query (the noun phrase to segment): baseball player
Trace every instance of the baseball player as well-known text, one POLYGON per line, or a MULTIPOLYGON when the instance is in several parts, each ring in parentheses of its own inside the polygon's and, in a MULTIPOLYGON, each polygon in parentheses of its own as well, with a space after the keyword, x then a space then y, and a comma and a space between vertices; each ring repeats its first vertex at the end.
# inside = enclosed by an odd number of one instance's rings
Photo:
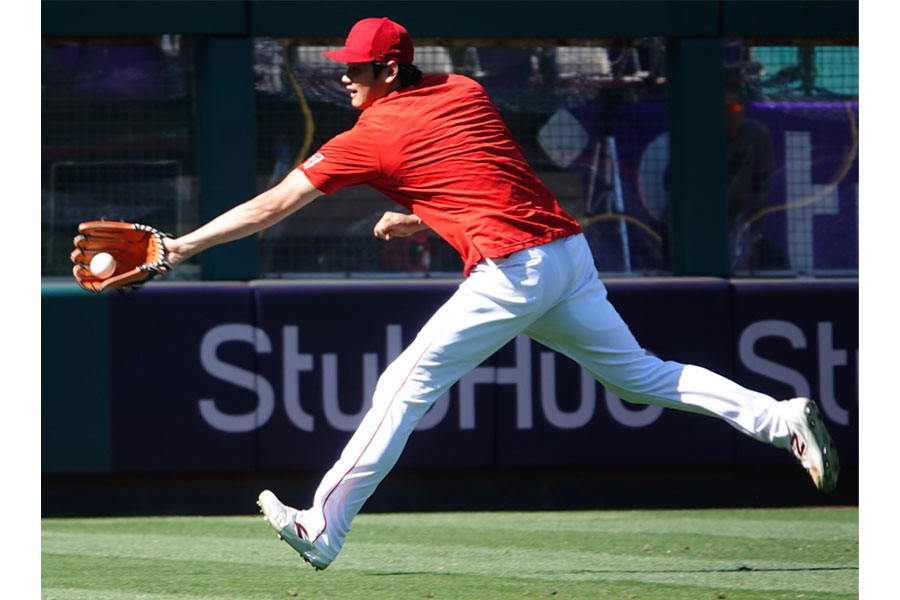
POLYGON ((388 241, 431 228, 459 252, 463 260, 465 280, 378 380, 372 405, 334 466, 324 475, 308 511, 286 506, 268 489, 259 495, 260 508, 279 535, 317 569, 324 569, 338 556, 356 514, 397 461, 412 430, 430 407, 451 385, 521 333, 573 359, 621 399, 719 417, 752 438, 792 451, 820 490, 832 490, 838 477, 839 459, 814 402, 801 398, 781 401, 745 388, 702 367, 661 360, 645 352, 609 301, 578 223, 564 211, 527 162, 480 84, 460 75, 424 75, 413 66, 414 48, 406 29, 386 18, 366 18, 353 25, 344 48, 324 53, 330 58, 348 65, 341 79, 360 115, 356 125, 326 143, 279 184, 182 237, 164 240, 169 264, 176 265, 206 248, 259 232, 287 217, 319 196, 351 185, 366 184, 392 198, 406 210, 385 213, 373 228, 375 237, 388 241))

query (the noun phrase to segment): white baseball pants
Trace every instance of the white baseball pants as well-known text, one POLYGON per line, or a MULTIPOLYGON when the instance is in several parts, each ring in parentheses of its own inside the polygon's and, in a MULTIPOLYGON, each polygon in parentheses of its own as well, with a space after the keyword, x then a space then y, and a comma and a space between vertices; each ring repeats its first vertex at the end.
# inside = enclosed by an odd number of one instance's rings
POLYGON ((751 437, 782 447, 788 447, 788 431, 774 398, 749 390, 706 369, 659 359, 643 350, 609 300, 595 267, 592 255, 583 235, 575 235, 515 253, 505 258, 481 262, 448 301, 429 320, 408 348, 384 371, 377 384, 372 405, 332 469, 327 472, 315 494, 313 507, 303 515, 303 524, 311 535, 318 533, 314 544, 325 556, 334 559, 344 543, 354 517, 398 459, 410 434, 427 410, 451 385, 521 333, 573 359, 593 375, 599 382, 623 400, 717 416, 751 437))

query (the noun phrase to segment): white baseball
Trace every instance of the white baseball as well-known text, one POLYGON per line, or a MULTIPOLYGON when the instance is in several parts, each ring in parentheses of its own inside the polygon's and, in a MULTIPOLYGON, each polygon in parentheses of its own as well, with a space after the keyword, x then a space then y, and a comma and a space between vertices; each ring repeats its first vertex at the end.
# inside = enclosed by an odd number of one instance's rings
POLYGON ((90 270, 97 278, 105 279, 109 277, 115 272, 116 266, 116 262, 112 255, 102 251, 94 256, 90 263, 90 270))

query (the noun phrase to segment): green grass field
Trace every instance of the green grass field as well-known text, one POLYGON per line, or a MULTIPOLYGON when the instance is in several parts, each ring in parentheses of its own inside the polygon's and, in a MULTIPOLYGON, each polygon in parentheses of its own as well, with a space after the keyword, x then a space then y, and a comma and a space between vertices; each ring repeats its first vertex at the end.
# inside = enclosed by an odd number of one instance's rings
POLYGON ((674 600, 850 599, 859 597, 859 530, 857 508, 730 510, 360 514, 339 558, 325 571, 315 572, 281 541, 260 516, 61 519, 42 519, 42 598, 50 600, 178 599, 182 600, 282 598, 400 599, 611 598, 674 600))

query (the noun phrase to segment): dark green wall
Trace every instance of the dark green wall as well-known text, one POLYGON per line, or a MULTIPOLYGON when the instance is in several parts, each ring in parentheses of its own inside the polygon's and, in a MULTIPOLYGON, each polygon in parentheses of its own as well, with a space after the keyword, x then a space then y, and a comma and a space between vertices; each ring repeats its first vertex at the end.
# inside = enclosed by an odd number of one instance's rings
POLYGON ((667 44, 667 101, 670 143, 670 225, 672 269, 675 274, 686 275, 729 276, 727 204, 722 201, 722 191, 727 188, 726 167, 726 134, 722 112, 724 77, 722 38, 708 37, 670 38, 667 44))
MULTIPOLYGON (((196 121, 197 158, 201 182, 199 193, 200 219, 204 223, 256 194, 256 130, 252 39, 248 37, 203 37, 198 43, 196 63, 196 90, 197 104, 203 110, 197 110, 196 121)), ((258 276, 258 246, 255 236, 211 248, 201 259, 202 275, 205 280, 248 279, 258 276)))
POLYGON ((416 37, 470 37, 637 36, 858 36, 858 2, 842 0, 694 0, 506 1, 440 0, 417 2, 390 0, 379 2, 361 0, 324 2, 305 0, 54 0, 42 2, 42 35, 143 35, 167 33, 222 35, 346 36, 348 24, 362 17, 387 15, 404 24, 416 37))
POLYGON ((43 285, 41 292, 41 450, 42 471, 58 473, 106 473, 110 469, 109 354, 108 296, 87 293, 73 285, 43 285), (73 327, 76 321, 84 326, 73 327))

